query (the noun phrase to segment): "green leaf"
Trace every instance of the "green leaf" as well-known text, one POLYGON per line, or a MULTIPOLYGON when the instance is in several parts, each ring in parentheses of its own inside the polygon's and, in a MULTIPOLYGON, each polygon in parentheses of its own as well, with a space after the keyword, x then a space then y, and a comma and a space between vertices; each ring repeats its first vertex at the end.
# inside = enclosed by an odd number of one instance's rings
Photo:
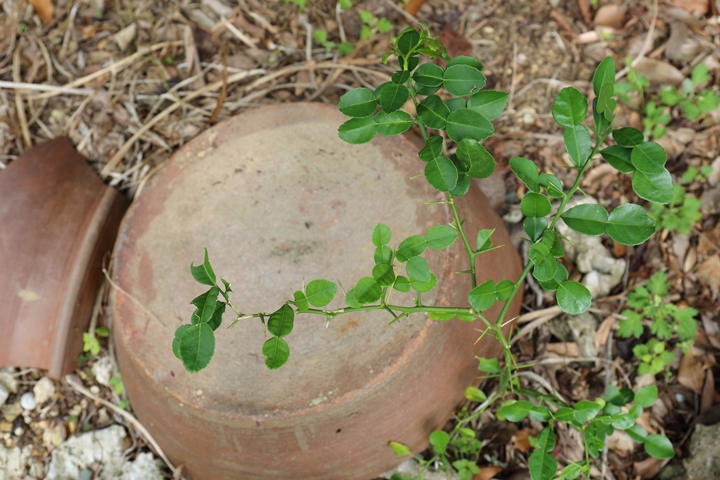
POLYGON ((382 294, 382 287, 373 277, 362 277, 357 283, 354 289, 354 296, 358 303, 363 304, 367 304, 375 302, 379 300, 382 294))
POLYGON ((522 200, 520 207, 522 213, 527 217, 544 217, 549 214, 552 208, 549 199, 540 193, 526 193, 522 200))
POLYGON ((574 480, 578 478, 582 475, 583 471, 581 467, 577 464, 571 463, 563 470, 561 474, 556 480, 574 480))
POLYGON ((591 295, 588 289, 583 285, 574 281, 565 281, 558 286, 556 295, 558 304, 563 311, 568 314, 577 315, 584 313, 589 307, 592 301, 591 295))
POLYGON ((467 174, 474 178, 487 178, 492 174, 495 168, 495 162, 491 154, 481 145, 474 139, 466 137, 457 144, 456 155, 462 160, 469 163, 470 167, 467 174))
POLYGON ((200 322, 208 322, 213 315, 216 306, 219 289, 218 287, 212 287, 206 292, 193 299, 190 303, 197 307, 197 312, 196 312, 200 322))
POLYGON ((538 178, 538 182, 541 187, 545 188, 546 192, 551 198, 558 199, 563 198, 564 194, 562 182, 555 176, 551 174, 545 173, 541 173, 538 178))
POLYGON ((683 96, 679 93, 675 87, 670 85, 663 85, 660 91, 660 95, 662 103, 669 106, 673 106, 677 104, 682 100, 683 100, 683 96))
POLYGON ((613 138, 617 144, 623 147, 632 148, 643 143, 644 139, 643 133, 638 130, 634 128, 628 127, 614 130, 612 134, 613 138))
POLYGON ((198 283, 212 286, 216 284, 216 276, 214 272, 210 263, 207 249, 205 247, 204 252, 204 260, 203 264, 196 266, 192 262, 190 268, 192 276, 198 283))
POLYGON ((550 254, 555 258, 562 258, 565 254, 564 249, 560 240, 556 232, 548 229, 543 232, 542 239, 542 243, 547 246, 550 250, 550 254))
MULTIPOLYGON (((327 280, 320 279, 309 282, 306 288, 306 293, 307 301, 312 305, 316 307, 323 307, 329 304, 337 291, 337 285, 333 282, 327 280)), ((276 333, 270 332, 276 335, 283 336, 276 333)))
POLYGON ((420 150, 419 155, 420 159, 426 162, 437 159, 442 156, 443 140, 442 136, 431 136, 426 142, 425 146, 420 150))
POLYGON ((453 140, 459 143, 462 139, 469 137, 481 141, 489 137, 493 134, 493 127, 489 120, 488 120, 480 114, 472 110, 466 108, 462 108, 451 112, 447 118, 446 130, 449 137, 453 140))
POLYGON ((405 262, 410 258, 422 254, 425 250, 427 246, 426 239, 420 235, 413 235, 403 240, 398 247, 396 254, 396 258, 401 262, 405 262))
POLYGON ((633 175, 632 180, 632 188, 639 197, 649 201, 661 204, 668 204, 672 199, 673 192, 671 175, 667 170, 663 168, 660 174, 647 174, 637 170, 633 175))
POLYGON ((476 387, 472 386, 467 386, 465 393, 465 398, 470 401, 481 403, 487 400, 487 398, 483 391, 476 387))
MULTIPOLYGON (((611 124, 611 123, 606 117, 607 110, 604 111, 606 113, 598 112, 598 98, 594 98, 592 102, 592 107, 593 119, 596 127, 596 131, 603 133, 607 131, 611 124)), ((614 107, 612 111, 614 112, 614 107)), ((605 107, 607 108, 607 104, 605 107)))
POLYGON ((612 416, 612 425, 615 429, 622 430, 626 430, 631 427, 635 424, 635 419, 628 414, 624 413, 619 413, 612 416))
POLYGON ((638 205, 632 204, 625 204, 614 209, 608 216, 606 231, 613 240, 621 244, 631 246, 641 244, 650 238, 655 232, 655 222, 648 216, 646 211, 638 205))
POLYGON ((388 82, 381 85, 377 88, 375 93, 380 105, 385 113, 391 113, 398 110, 406 103, 409 98, 409 90, 403 85, 395 84, 391 82, 388 82))
POLYGON ((581 124, 586 117, 588 108, 587 99, 580 91, 573 87, 566 87, 559 92, 552 107, 552 114, 557 124, 566 127, 573 127, 581 124))
POLYGON ((542 236, 542 232, 547 228, 548 224, 546 217, 533 217, 529 216, 524 220, 523 225, 524 230, 528 236, 529 239, 534 243, 542 236))
POLYGON ((418 46, 420 42, 420 34, 415 30, 411 28, 407 28, 399 37, 397 41, 396 48, 401 54, 406 56, 418 46))
POLYGON ((178 350, 179 356, 188 372, 195 373, 207 367, 214 353, 215 347, 215 338, 212 328, 205 322, 201 322, 184 330, 180 339, 178 350))
POLYGON ((395 277, 392 265, 386 264, 379 264, 372 268, 372 277, 382 286, 390 286, 394 284, 395 277))
POLYGON ((507 92, 492 90, 485 90, 476 93, 469 98, 467 102, 467 108, 479 113, 489 120, 491 121, 500 116, 508 101, 509 96, 507 92))
POLYGON ((393 253, 392 249, 386 246, 380 246, 375 249, 374 260, 375 264, 391 264, 393 259, 393 253))
POLYGON ((383 223, 378 223, 374 228, 372 234, 372 242, 376 247, 380 247, 388 244, 391 239, 392 235, 391 229, 387 225, 383 223))
POLYGON ((468 300, 471 306, 477 311, 483 311, 492 307, 496 300, 496 295, 497 295, 495 283, 492 279, 487 281, 476 287, 471 290, 468 295, 468 300))
POLYGON ((663 148, 658 144, 654 142, 646 142, 633 148, 631 152, 631 161, 633 166, 639 171, 649 175, 656 175, 661 173, 665 170, 664 166, 667 160, 666 154, 663 148))
POLYGON ((440 97, 436 95, 430 95, 423 100, 417 107, 417 113, 418 115, 427 127, 435 129, 444 129, 446 125, 446 120, 450 112, 450 110, 440 97))
POLYGON ((592 82, 593 86, 593 90, 596 96, 599 96, 602 86, 608 83, 614 84, 615 80, 615 67, 614 60, 608 56, 601 61, 594 73, 592 82))
POLYGON ((656 401, 658 397, 658 388, 654 385, 651 385, 640 388, 635 395, 635 404, 640 406, 646 408, 652 407, 656 401))
POLYGON ((401 71, 403 70, 394 72, 391 78, 391 81, 396 84, 405 84, 409 80, 411 76, 411 72, 407 71, 401 71))
POLYGON ((492 246, 491 235, 494 233, 495 229, 483 229, 479 230, 476 238, 476 251, 481 252, 490 249, 492 246))
POLYGON ((431 433, 429 437, 430 444, 432 445, 433 449, 436 453, 441 455, 445 454, 448 445, 450 441, 450 436, 445 432, 441 430, 436 430, 431 433))
POLYGON ((597 416, 601 409, 600 405, 596 402, 584 401, 585 400, 578 402, 575 406, 575 412, 574 416, 577 421, 583 424, 597 416))
POLYGON ((446 69, 443 76, 445 89, 450 93, 459 97, 463 97, 479 91, 485 86, 486 78, 478 69, 468 65, 460 64, 455 64, 446 69))
POLYGON ((658 434, 653 434, 646 437, 643 443, 645 451, 653 458, 662 459, 669 459, 674 457, 675 455, 673 447, 669 439, 662 435, 658 434))
POLYGON ((500 409, 502 415, 510 421, 515 422, 519 422, 528 416, 529 412, 534 406, 532 403, 526 400, 520 400, 505 406, 500 409))
POLYGON ((339 137, 346 142, 352 144, 361 144, 369 142, 374 136, 377 128, 373 117, 366 117, 364 118, 354 118, 347 121, 340 126, 338 130, 339 137))
POLYGON ((447 67, 455 65, 467 65, 482 71, 483 67, 481 62, 475 58, 470 56, 466 56, 460 55, 462 56, 457 56, 451 59, 447 63, 447 67))
POLYGON ((515 157, 510 159, 509 164, 511 169, 515 174, 527 187, 529 191, 538 193, 540 192, 539 177, 539 173, 537 165, 529 159, 521 157, 515 157))
POLYGON ((208 323, 214 332, 221 325, 223 316, 227 305, 225 302, 217 302, 215 310, 212 316, 208 321, 208 323))
POLYGON ((441 250, 453 244, 458 236, 457 230, 449 226, 443 225, 438 225, 430 228, 425 235, 425 239, 427 243, 427 247, 433 250, 441 250))
POLYGON ((498 374, 502 372, 500 368, 498 359, 494 358, 489 359, 477 357, 479 361, 478 369, 483 372, 493 374, 498 374))
POLYGON ((172 346, 173 353, 178 359, 182 360, 179 349, 180 345, 180 341, 183 334, 187 329, 193 326, 190 324, 183 324, 178 327, 175 332, 173 341, 172 346))
POLYGON ((407 455, 411 453, 408 447, 402 443, 391 441, 390 443, 389 441, 389 446, 393 452, 397 454, 398 457, 403 457, 401 456, 407 455))
POLYGON ((545 452, 550 453, 554 448, 556 444, 556 436, 551 426, 545 426, 538 436, 537 444, 537 448, 545 452))
POLYGON ((410 128, 414 122, 413 118, 407 113, 403 111, 397 111, 388 114, 384 111, 380 111, 375 117, 376 128, 379 136, 392 136, 402 134, 410 128))
POLYGON ((411 288, 411 284, 410 280, 406 277, 402 276, 397 276, 395 280, 394 287, 397 290, 404 293, 409 292, 411 288))
POLYGON ((528 464, 531 480, 552 480, 557 471, 557 461, 550 455, 540 450, 535 450, 530 457, 528 464))
POLYGON ((528 256, 534 265, 533 276, 540 281, 546 281, 552 279, 557 269, 557 263, 553 256, 550 254, 550 250, 547 246, 540 243, 536 243, 531 246, 528 252, 528 256))
POLYGON ((429 161, 426 166, 424 172, 426 179, 431 186, 442 192, 447 192, 455 187, 458 179, 458 170, 450 159, 441 155, 440 157, 429 161))
POLYGON ((467 106, 466 100, 462 97, 456 97, 445 100, 445 103, 451 112, 461 109, 465 109, 467 106))
POLYGON ((641 443, 645 442, 643 441, 648 437, 648 432, 642 427, 636 424, 624 431, 636 442, 641 443))
POLYGON ((583 125, 578 125, 573 127, 565 128, 564 135, 565 147, 574 164, 579 167, 584 166, 587 162, 592 149, 591 144, 591 138, 587 128, 583 125))
POLYGON ((599 113, 604 113, 603 118, 607 121, 612 119, 613 112, 616 106, 616 102, 612 99, 614 92, 614 83, 606 83, 601 89, 600 93, 597 99, 596 107, 599 113))
POLYGON ((299 312, 307 311, 309 308, 309 304, 305 295, 302 291, 299 290, 293 293, 295 304, 299 312))
POLYGON ((498 301, 502 301, 507 300, 510 296, 515 286, 513 282, 506 279, 496 284, 495 288, 496 290, 496 297, 498 301))
POLYGON ((595 204, 580 204, 563 213, 561 217, 568 227, 577 232, 585 235, 594 236, 604 235, 608 217, 608 212, 601 205, 595 204))
POLYGON ((430 280, 426 281, 412 280, 410 284, 411 288, 418 292, 423 293, 427 292, 431 290, 435 287, 437 283, 437 279, 435 275, 430 274, 430 280))
POLYGON ((440 87, 443 83, 444 70, 440 67, 434 64, 426 63, 417 68, 413 75, 413 80, 418 84, 427 87, 440 87))
MULTIPOLYGON (((459 197, 465 195, 469 190, 471 182, 470 176, 466 173, 462 172, 458 172, 458 179, 455 187, 447 192, 455 197, 459 197)), ((454 154, 453 157, 457 157, 454 154)))
POLYGON ((416 83, 414 87, 415 95, 418 96, 424 96, 431 95, 437 92, 440 88, 441 87, 428 87, 420 85, 416 83))
POLYGON ((406 271, 409 278, 414 281, 425 282, 431 281, 431 275, 429 267, 425 259, 419 256, 413 256, 408 259, 406 265, 406 271))
POLYGON ((267 368, 273 370, 281 367, 288 361, 290 354, 290 350, 288 345, 281 337, 272 337, 263 344, 262 352, 266 359, 265 361, 267 368))
POLYGON ((271 315, 267 324, 268 330, 273 336, 284 337, 292 332, 294 321, 294 310, 286 303, 271 315))
POLYGON ((345 302, 348 307, 354 308, 358 308, 362 306, 363 305, 359 302, 358 302, 355 296, 355 292, 353 288, 346 293, 345 298, 345 302))
POLYGON ((614 145, 601 150, 600 152, 604 159, 617 170, 623 173, 632 173, 636 170, 631 161, 631 155, 632 149, 620 146, 621 145, 614 145))
POLYGON ((564 283, 568 278, 569 274, 566 268, 563 264, 556 260, 556 269, 552 279, 545 281, 538 281, 541 287, 546 291, 556 291, 560 284, 564 283))
POLYGON ((377 107, 377 101, 373 92, 366 88, 354 88, 343 95, 340 100, 338 106, 341 113, 350 117, 359 118, 371 116, 375 111, 377 107))
POLYGON ((691 74, 692 83, 697 86, 710 80, 711 78, 709 74, 707 65, 703 62, 698 64, 692 69, 691 74))

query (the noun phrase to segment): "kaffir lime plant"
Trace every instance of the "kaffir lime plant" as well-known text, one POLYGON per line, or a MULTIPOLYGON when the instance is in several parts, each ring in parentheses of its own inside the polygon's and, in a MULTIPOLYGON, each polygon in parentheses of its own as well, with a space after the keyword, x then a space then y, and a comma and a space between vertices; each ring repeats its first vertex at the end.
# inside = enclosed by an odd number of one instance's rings
MULTIPOLYGON (((468 387, 466 397, 482 405, 462 418, 451 432, 435 431, 429 438, 436 456, 419 460, 426 467, 437 460, 445 468, 456 468, 464 479, 477 473, 478 440, 467 424, 494 403, 502 402, 497 414, 514 422, 529 417, 547 424, 529 461, 532 479, 551 479, 557 472, 557 462, 550 454, 555 444, 554 426, 562 422, 581 431, 586 445, 586 461, 566 466, 559 478, 589 477, 591 457, 596 458, 613 429, 627 430, 655 458, 672 458, 673 449, 666 437, 649 434, 634 422, 656 399, 658 391, 610 388, 604 398, 570 405, 554 396, 520 388, 515 361, 502 328, 510 305, 530 273, 546 291, 554 291, 561 310, 572 315, 584 313, 593 301, 585 285, 568 279, 568 271, 559 260, 564 256, 563 244, 555 229, 560 219, 579 234, 608 236, 622 245, 640 245, 655 233, 655 223, 641 206, 627 202, 609 212, 599 205, 581 205, 565 210, 568 202, 578 190, 583 175, 598 153, 621 172, 632 175, 632 188, 641 199, 664 204, 672 200, 672 183, 663 149, 656 143, 644 141, 643 133, 630 127, 613 130, 615 67, 611 57, 602 61, 593 77, 592 125, 585 126, 589 108, 586 96, 571 86, 560 91, 552 107, 553 118, 564 130, 565 146, 578 176, 568 189, 557 176, 541 171, 530 158, 511 158, 510 168, 529 190, 520 203, 529 250, 529 260, 518 279, 493 279, 477 285, 475 258, 496 248, 492 243, 493 230, 466 232, 454 199, 467 193, 472 179, 489 177, 496 167, 493 157, 480 143, 493 134, 492 121, 500 115, 508 100, 508 93, 486 89, 482 62, 467 56, 449 58, 443 45, 421 24, 419 30, 407 29, 398 38, 394 49, 383 57, 384 63, 395 57, 398 67, 391 80, 373 90, 358 87, 346 93, 339 102, 339 110, 350 118, 338 128, 339 137, 351 144, 370 142, 374 137, 399 135, 416 125, 426 145, 419 151, 418 168, 432 187, 445 194, 454 219, 449 225, 439 225, 394 243, 390 225, 378 224, 371 233, 375 266, 344 295, 345 307, 325 309, 339 291, 336 283, 321 278, 310 281, 274 312, 243 313, 230 299, 231 285, 225 278, 218 281, 206 249, 203 263, 189 267, 194 279, 210 288, 190 302, 196 307, 189 323, 178 327, 172 348, 187 370, 194 373, 206 367, 214 354, 215 333, 228 306, 236 321, 258 318, 270 333, 262 348, 268 369, 281 368, 290 358, 289 338, 297 315, 308 314, 325 316, 329 322, 336 316, 358 311, 385 310, 394 320, 420 312, 435 320, 479 321, 485 332, 497 339, 504 349, 504 369, 497 359, 480 359, 479 370, 499 379, 499 386, 489 397, 477 387, 468 387), (437 280, 422 255, 427 250, 444 250, 460 238, 467 255, 469 284, 468 307, 425 306, 420 295, 434 288, 437 280), (392 291, 414 295, 413 307, 388 301, 392 291), (484 313, 497 302, 504 302, 498 318, 488 318, 484 313), (446 60, 446 67, 420 62, 420 57, 446 60), (403 110, 409 100, 415 105, 416 117, 403 110), (601 149, 611 135, 616 144, 601 149), (627 414, 620 408, 635 401, 627 414), (529 400, 507 399, 509 393, 529 400), (447 146, 440 130, 454 143, 447 146)), ((399 456, 412 453, 399 441, 389 445, 399 456)))

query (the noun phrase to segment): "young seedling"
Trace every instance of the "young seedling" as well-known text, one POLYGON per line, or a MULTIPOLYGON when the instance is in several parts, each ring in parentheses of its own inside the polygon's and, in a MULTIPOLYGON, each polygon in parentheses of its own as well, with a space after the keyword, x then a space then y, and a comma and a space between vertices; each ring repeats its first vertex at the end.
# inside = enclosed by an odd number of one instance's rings
MULTIPOLYGON (((215 349, 215 333, 228 306, 236 322, 258 318, 269 335, 261 348, 268 369, 278 369, 290 360, 291 335, 297 315, 319 315, 329 320, 348 313, 384 309, 393 321, 418 313, 436 320, 475 321, 502 345, 504 366, 496 359, 479 359, 479 370, 499 380, 496 390, 489 396, 476 387, 468 387, 466 397, 481 404, 472 413, 464 414, 450 432, 439 430, 429 435, 434 457, 420 460, 425 469, 437 462, 445 469, 456 469, 464 479, 477 473, 477 455, 481 447, 468 423, 499 402, 498 416, 518 423, 528 417, 546 424, 529 459, 532 480, 550 480, 558 471, 557 461, 550 455, 556 441, 554 428, 561 423, 580 431, 586 443, 585 461, 567 465, 558 478, 589 477, 592 459, 598 457, 607 436, 615 429, 625 430, 655 458, 671 458, 674 450, 665 436, 649 434, 634 421, 657 397, 657 390, 650 387, 634 392, 611 387, 603 398, 570 405, 553 394, 546 395, 519 386, 518 370, 527 366, 517 365, 502 327, 509 308, 528 275, 532 275, 544 290, 555 293, 558 304, 566 314, 583 314, 593 302, 589 290, 578 282, 569 280, 568 271, 558 259, 564 256, 563 244, 555 229, 561 218, 574 231, 591 236, 606 235, 622 245, 640 245, 654 234, 657 226, 642 206, 630 203, 617 206, 609 212, 601 205, 579 205, 566 210, 566 205, 578 190, 584 173, 599 154, 620 172, 632 175, 632 187, 639 198, 666 205, 672 198, 672 181, 661 145, 645 141, 643 133, 633 128, 613 129, 616 105, 614 94, 615 65, 610 57, 602 61, 592 78, 592 87, 596 96, 589 108, 587 96, 571 86, 560 91, 552 107, 553 118, 563 129, 564 143, 577 175, 569 189, 553 174, 541 172, 532 160, 518 156, 509 161, 510 168, 528 190, 519 207, 525 217, 523 225, 530 246, 527 263, 518 279, 492 279, 478 285, 475 258, 493 250, 492 231, 467 232, 454 200, 468 192, 472 178, 487 178, 495 169, 494 159, 481 143, 494 133, 492 122, 501 114, 509 98, 506 92, 484 89, 486 82, 481 61, 465 56, 450 58, 441 42, 421 23, 418 30, 407 29, 399 36, 392 51, 382 58, 386 64, 393 56, 398 66, 390 81, 372 90, 360 87, 349 91, 340 99, 339 110, 350 118, 338 128, 339 137, 352 145, 369 142, 376 136, 400 135, 415 125, 422 136, 425 146, 419 151, 418 172, 437 190, 443 193, 454 220, 448 225, 437 225, 397 242, 393 241, 391 226, 378 223, 368 239, 374 248, 374 267, 345 293, 343 308, 326 308, 338 293, 338 284, 321 278, 310 281, 275 311, 244 313, 231 301, 232 287, 227 280, 217 277, 205 249, 203 263, 189 267, 195 281, 210 288, 190 302, 195 307, 189 323, 178 327, 171 349, 189 372, 197 372, 208 366, 215 349), (437 280, 422 255, 428 250, 444 250, 460 239, 468 259, 468 307, 425 305, 421 294, 435 288, 437 280), (412 306, 390 300, 390 293, 414 295, 412 306), (488 318, 484 313, 497 302, 504 304, 497 318, 488 318), (445 69, 433 63, 420 63, 420 57, 446 60, 445 69), (416 117, 402 109, 409 100, 415 105, 416 117), (612 137, 616 144, 602 149, 603 144, 612 137), (448 149, 439 130, 453 143, 448 149), (620 409, 634 401, 629 414, 620 409), (451 461, 448 451, 461 452, 451 461), (585 126, 589 112, 593 123, 585 126)), ((388 446, 400 456, 412 453, 398 440, 388 446)))

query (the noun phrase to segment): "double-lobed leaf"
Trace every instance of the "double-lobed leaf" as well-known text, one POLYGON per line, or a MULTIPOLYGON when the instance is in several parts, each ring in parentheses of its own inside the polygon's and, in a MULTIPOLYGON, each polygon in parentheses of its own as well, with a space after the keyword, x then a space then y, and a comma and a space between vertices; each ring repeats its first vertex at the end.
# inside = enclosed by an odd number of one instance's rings
POLYGON ((557 268, 557 263, 547 246, 541 243, 536 243, 530 246, 528 253, 528 257, 534 266, 533 275, 538 281, 547 281, 553 278, 557 268))
POLYGON ((288 361, 290 354, 290 350, 288 345, 283 338, 276 336, 269 338, 263 345, 262 350, 263 355, 266 357, 265 363, 267 368, 272 370, 280 368, 288 361))
POLYGON ((323 307, 329 304, 332 300, 337 291, 337 284, 328 280, 320 279, 309 282, 305 291, 307 301, 312 305, 316 307, 323 307))
POLYGON ((468 295, 468 300, 471 306, 477 311, 483 311, 492 307, 496 300, 497 296, 496 283, 492 280, 487 280, 487 281, 477 286, 470 291, 468 295))
POLYGON ((190 267, 191 273, 193 277, 198 283, 211 286, 216 285, 216 276, 210 263, 207 248, 204 248, 204 262, 200 265, 196 266, 192 262, 190 267))
POLYGON ((620 146, 628 148, 632 148, 641 144, 644 142, 644 137, 643 133, 636 129, 631 127, 625 127, 619 129, 613 130, 612 135, 616 143, 620 146))
POLYGON ((456 154, 458 158, 470 165, 467 172, 470 177, 477 178, 487 178, 495 171, 495 162, 491 154, 481 145, 474 139, 466 137, 457 144, 456 154))
POLYGON ((613 240, 621 244, 631 246, 638 245, 649 239, 655 232, 655 223, 647 214, 644 208, 638 205, 632 204, 626 204, 617 207, 609 214, 606 226, 606 231, 613 240))
POLYGON ((618 145, 613 145, 600 151, 600 153, 609 164, 622 173, 632 173, 636 170, 631 161, 631 155, 632 149, 618 145))
POLYGON ((267 324, 268 331, 273 335, 279 337, 284 337, 291 333, 294 325, 294 310, 286 303, 276 311, 271 314, 267 324))

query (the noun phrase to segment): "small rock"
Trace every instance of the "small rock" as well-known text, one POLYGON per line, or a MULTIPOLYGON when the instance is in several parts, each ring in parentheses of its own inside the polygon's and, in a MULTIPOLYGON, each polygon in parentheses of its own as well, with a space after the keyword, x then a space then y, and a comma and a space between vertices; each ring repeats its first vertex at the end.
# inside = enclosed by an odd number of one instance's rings
POLYGON ((26 392, 21 396, 20 400, 20 404, 23 409, 29 411, 33 410, 37 407, 37 403, 34 394, 31 392, 26 392))
POLYGON ((702 18, 707 14, 709 7, 709 2, 705 0, 674 0, 673 4, 677 7, 681 8, 693 14, 698 18, 702 18))
POLYGON ((21 415, 23 411, 23 407, 17 402, 11 404, 0 407, 0 411, 5 421, 12 423, 17 417, 21 415))
POLYGON ((637 64, 634 69, 645 76, 650 83, 656 85, 662 85, 669 84, 677 86, 681 84, 685 77, 679 70, 667 62, 644 57, 637 64))
POLYGON ((140 479, 147 480, 160 480, 164 478, 160 470, 161 462, 150 453, 140 453, 134 461, 123 464, 121 473, 117 480, 136 480, 140 479))
POLYGON ((625 6, 610 4, 608 5, 604 5, 599 8, 594 19, 595 26, 603 26, 615 28, 620 28, 624 23, 627 10, 625 6))
POLYGON ((691 438, 689 450, 690 456, 684 460, 684 466, 687 472, 686 480, 717 480, 720 476, 720 456, 718 456, 718 439, 720 436, 720 423, 710 426, 698 424, 691 438))
POLYGON ((674 21, 670 23, 671 33, 664 54, 666 59, 686 62, 694 58, 703 48, 697 40, 692 35, 692 33, 686 24, 680 21, 674 21))
POLYGON ((0 384, 0 406, 4 405, 8 398, 10 393, 6 387, 2 384, 0 384))
POLYGON ((566 322, 572 333, 573 338, 578 347, 578 356, 582 358, 597 357, 597 350, 594 343, 594 337, 598 327, 599 323, 595 316, 587 312, 580 315, 567 315, 566 322))
POLYGON ((4 385, 11 394, 17 393, 18 383, 17 377, 14 375, 15 371, 12 367, 0 369, 0 384, 4 385))
POLYGON ((687 477, 687 473, 685 469, 682 464, 678 463, 670 463, 663 468, 658 474, 657 477, 658 480, 685 480, 687 477))
POLYGON ((0 470, 4 475, 1 479, 24 479, 28 477, 24 476, 32 454, 32 447, 28 445, 22 448, 18 447, 10 449, 6 449, 4 445, 0 441, 0 470))
POLYGON ((106 479, 116 478, 123 461, 122 455, 126 433, 123 427, 115 425, 105 429, 84 433, 76 437, 72 437, 53 450, 46 480, 76 480, 84 468, 95 462, 102 464, 103 468, 99 478, 106 479))
POLYGON ((109 382, 113 375, 113 365, 111 360, 108 356, 104 356, 95 361, 92 367, 92 371, 95 376, 97 382, 105 386, 110 386, 109 382))
POLYGON ((712 186, 717 186, 720 182, 720 156, 716 157, 711 165, 712 169, 710 176, 708 178, 708 183, 712 186))
POLYGON ((65 441, 66 437, 66 429, 62 423, 58 422, 51 425, 43 431, 42 438, 43 445, 48 449, 51 447, 58 447, 65 441))
POLYGON ((38 405, 41 405, 52 398, 55 394, 55 385, 52 379, 48 377, 43 377, 33 388, 34 397, 38 405))
POLYGON ((675 130, 668 130, 667 133, 675 139, 680 142, 686 145, 691 143, 694 139, 696 135, 696 131, 691 128, 683 127, 675 130))
MULTIPOLYGON (((390 479, 393 474, 398 474, 415 478, 421 473, 422 468, 416 460, 413 459, 406 461, 394 469, 381 475, 380 478, 390 479)), ((456 472, 452 471, 445 472, 439 471, 425 471, 422 477, 425 480, 458 480, 460 478, 456 472)))
POLYGON ((118 32, 113 37, 121 51, 124 51, 130 46, 131 42, 135 39, 137 31, 137 23, 133 23, 118 32))

